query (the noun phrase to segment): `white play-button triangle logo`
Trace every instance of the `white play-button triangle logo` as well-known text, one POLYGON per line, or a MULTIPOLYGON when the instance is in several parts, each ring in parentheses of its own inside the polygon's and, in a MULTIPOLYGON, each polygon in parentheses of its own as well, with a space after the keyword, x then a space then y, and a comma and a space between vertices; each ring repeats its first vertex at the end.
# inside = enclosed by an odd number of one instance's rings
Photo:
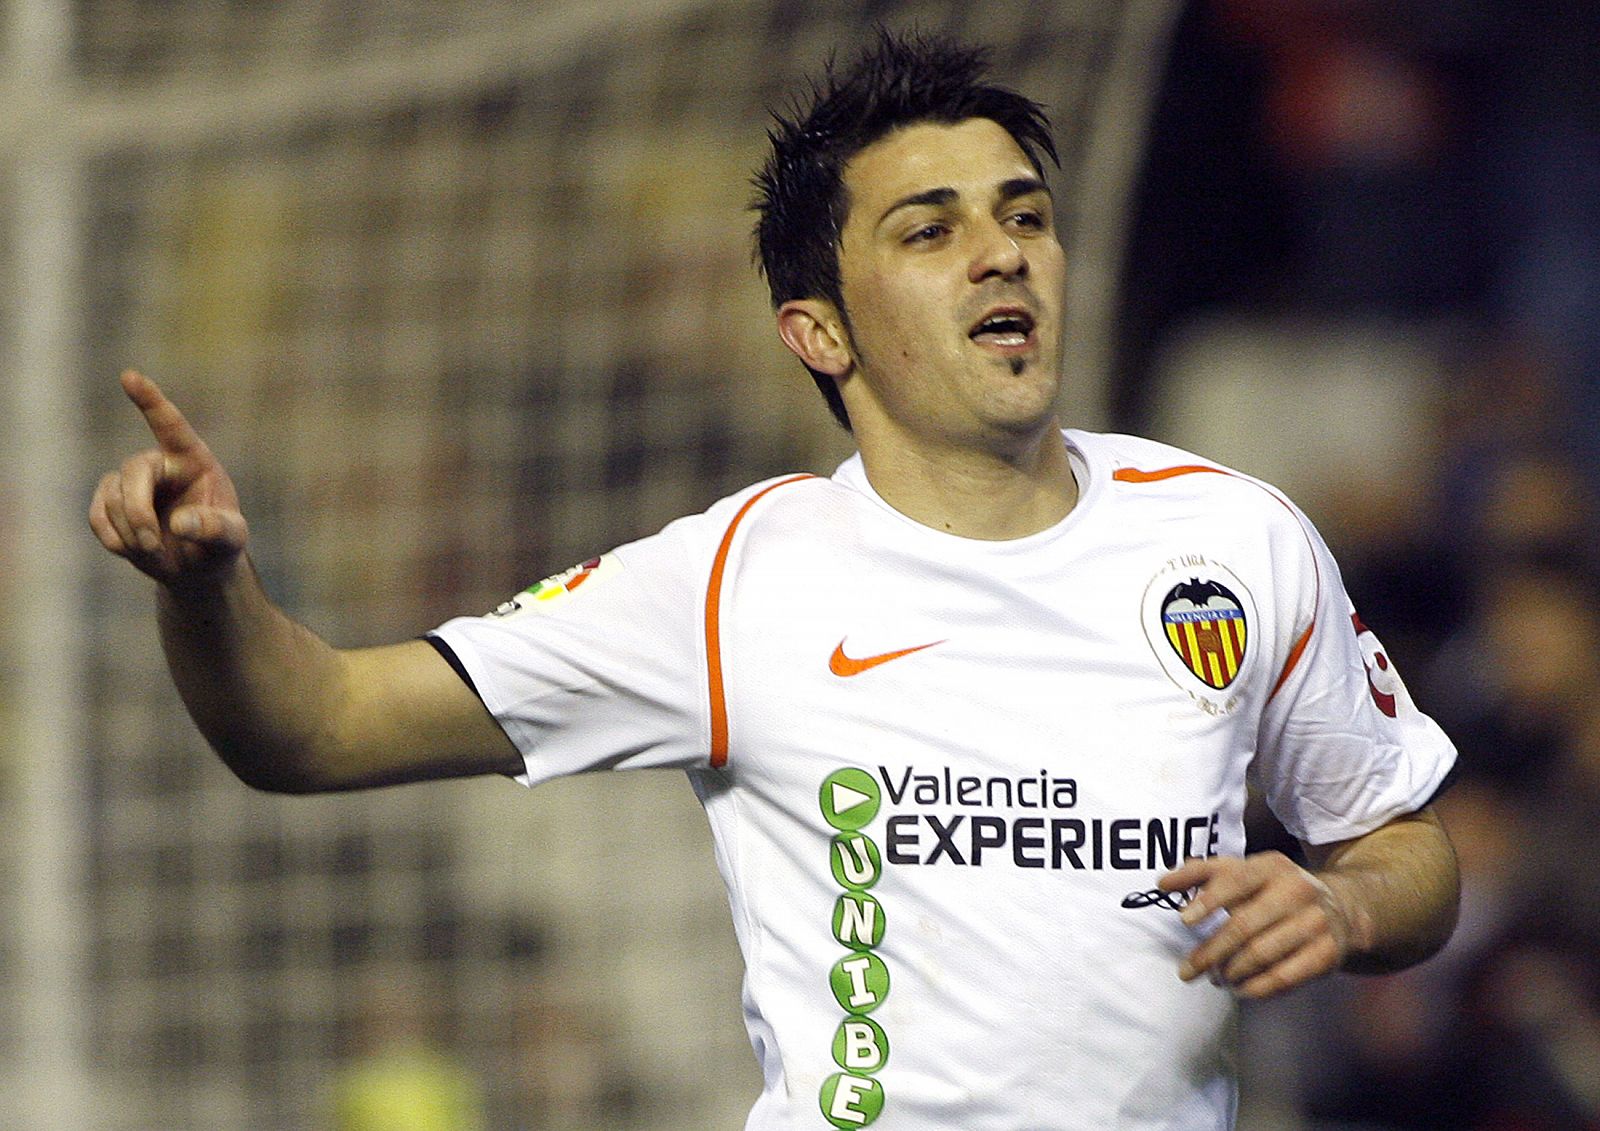
POLYGON ((832 806, 835 813, 840 814, 874 799, 871 795, 841 784, 834 781, 831 785, 832 795, 832 806))

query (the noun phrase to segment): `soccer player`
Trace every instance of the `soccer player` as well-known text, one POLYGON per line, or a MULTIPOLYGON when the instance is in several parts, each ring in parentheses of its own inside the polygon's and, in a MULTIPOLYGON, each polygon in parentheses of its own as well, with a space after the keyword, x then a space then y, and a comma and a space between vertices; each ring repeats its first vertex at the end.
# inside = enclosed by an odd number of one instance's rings
POLYGON ((1227 1127, 1237 1106, 1227 1034, 1236 999, 1276 994, 1335 970, 1393 970, 1435 952, 1453 927, 1458 881, 1449 841, 1427 806, 1455 760, 1451 743, 1413 704, 1376 639, 1355 616, 1324 543, 1293 504, 1259 481, 1155 442, 1062 428, 1054 410, 1061 375, 1065 266, 1042 166, 1055 152, 1040 107, 985 80, 981 54, 936 40, 884 36, 850 68, 829 72, 792 117, 778 119, 761 185, 759 243, 782 339, 805 365, 860 448, 835 474, 770 480, 527 589, 487 616, 455 618, 424 639, 372 649, 336 650, 278 610, 252 573, 240 504, 223 466, 153 382, 131 371, 122 382, 157 441, 101 480, 89 518, 103 544, 157 580, 160 632, 173 677, 202 732, 243 781, 268 791, 326 791, 463 775, 504 774, 527 784, 601 768, 674 767, 687 771, 706 810, 746 965, 746 1022, 766 1079, 748 1128, 877 1127, 891 1131, 1227 1127), (1306 850, 1307 868, 1278 853, 1243 854, 1247 774, 1306 850))

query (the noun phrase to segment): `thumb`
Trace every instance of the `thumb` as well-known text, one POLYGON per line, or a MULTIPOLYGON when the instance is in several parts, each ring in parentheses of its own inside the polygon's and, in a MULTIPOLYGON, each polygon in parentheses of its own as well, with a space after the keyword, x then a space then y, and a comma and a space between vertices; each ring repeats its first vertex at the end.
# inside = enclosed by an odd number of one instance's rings
POLYGON ((190 542, 213 554, 243 551, 248 541, 248 526, 243 514, 236 510, 207 505, 196 504, 177 508, 169 517, 169 528, 173 535, 190 542))

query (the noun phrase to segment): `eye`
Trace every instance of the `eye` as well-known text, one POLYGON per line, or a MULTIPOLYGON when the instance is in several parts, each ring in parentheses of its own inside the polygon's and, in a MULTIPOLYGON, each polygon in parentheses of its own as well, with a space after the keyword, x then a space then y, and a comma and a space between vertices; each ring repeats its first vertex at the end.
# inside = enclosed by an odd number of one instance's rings
POLYGON ((1029 231, 1042 231, 1048 226, 1045 216, 1039 211, 1035 209, 1022 209, 1012 214, 1007 221, 1012 226, 1029 231))
POLYGON ((937 223, 929 223, 918 227, 908 232, 902 241, 907 244, 923 244, 933 242, 945 235, 948 229, 945 225, 937 223))

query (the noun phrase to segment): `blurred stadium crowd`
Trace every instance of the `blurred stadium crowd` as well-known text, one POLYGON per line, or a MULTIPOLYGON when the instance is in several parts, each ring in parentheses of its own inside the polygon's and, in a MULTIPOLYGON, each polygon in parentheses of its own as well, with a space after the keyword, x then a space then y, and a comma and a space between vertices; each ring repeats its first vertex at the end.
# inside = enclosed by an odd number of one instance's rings
MULTIPOLYGON (((1178 29, 1154 123, 1125 282, 1120 427, 1157 431, 1276 478, 1307 507, 1334 545, 1362 619, 1380 636, 1416 698, 1446 726, 1462 752, 1458 776, 1439 804, 1457 844, 1466 885, 1459 932, 1443 955, 1399 977, 1337 980, 1246 1014, 1242 1055, 1248 1125, 1326 1131, 1559 1131, 1600 1127, 1600 564, 1596 502, 1600 456, 1600 6, 1554 3, 1215 0, 1190 6, 1178 29), (1310 431, 1280 414, 1310 408, 1310 431)), ((1252 830, 1260 846, 1282 843, 1266 816, 1252 830)))

